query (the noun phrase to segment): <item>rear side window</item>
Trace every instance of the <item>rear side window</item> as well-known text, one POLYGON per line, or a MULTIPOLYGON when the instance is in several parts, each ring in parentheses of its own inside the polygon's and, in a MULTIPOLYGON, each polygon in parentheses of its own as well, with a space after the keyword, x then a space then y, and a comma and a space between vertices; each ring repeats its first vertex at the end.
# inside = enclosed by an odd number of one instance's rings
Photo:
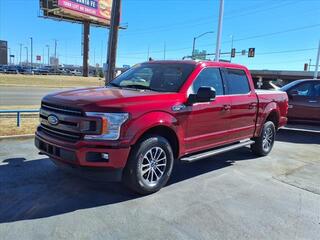
POLYGON ((245 71, 237 69, 226 69, 226 80, 227 84, 228 92, 229 95, 234 94, 246 94, 250 92, 250 88, 247 76, 245 72, 245 71))

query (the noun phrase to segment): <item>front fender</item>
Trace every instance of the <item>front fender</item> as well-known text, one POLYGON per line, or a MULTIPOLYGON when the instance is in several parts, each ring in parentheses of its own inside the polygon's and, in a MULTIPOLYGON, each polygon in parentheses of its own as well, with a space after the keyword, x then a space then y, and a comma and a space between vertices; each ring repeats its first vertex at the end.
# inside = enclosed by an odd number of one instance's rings
POLYGON ((131 122, 127 129, 127 138, 130 139, 130 145, 134 145, 143 134, 150 129, 154 127, 163 126, 167 127, 174 131, 177 135, 179 134, 178 121, 174 116, 166 112, 156 111, 158 112, 150 112, 143 115, 136 119, 131 122))
POLYGON ((255 137, 256 137, 260 136, 261 130, 262 132, 262 127, 270 113, 274 111, 276 112, 278 117, 280 116, 280 110, 278 104, 275 102, 271 102, 269 103, 263 107, 260 107, 257 119, 256 126, 255 137))

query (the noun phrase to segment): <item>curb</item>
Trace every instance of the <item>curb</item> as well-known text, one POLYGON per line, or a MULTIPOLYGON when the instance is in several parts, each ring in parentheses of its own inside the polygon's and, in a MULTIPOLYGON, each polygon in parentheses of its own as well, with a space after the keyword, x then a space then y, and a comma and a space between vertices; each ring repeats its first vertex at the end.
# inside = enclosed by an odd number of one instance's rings
POLYGON ((25 139, 34 138, 35 134, 27 134, 23 135, 19 135, 5 136, 0 136, 0 140, 14 139, 16 140, 25 139))

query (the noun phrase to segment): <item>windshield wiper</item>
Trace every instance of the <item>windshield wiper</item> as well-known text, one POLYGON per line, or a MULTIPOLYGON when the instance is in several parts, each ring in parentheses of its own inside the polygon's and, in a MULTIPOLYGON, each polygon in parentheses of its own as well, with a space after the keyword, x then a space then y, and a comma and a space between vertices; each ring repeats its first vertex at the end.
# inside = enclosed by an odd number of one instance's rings
POLYGON ((139 89, 146 90, 157 91, 147 86, 142 85, 138 84, 131 84, 129 85, 122 86, 125 88, 130 88, 139 89))
POLYGON ((111 81, 108 85, 109 85, 116 87, 121 88, 123 87, 119 85, 112 82, 111 81))

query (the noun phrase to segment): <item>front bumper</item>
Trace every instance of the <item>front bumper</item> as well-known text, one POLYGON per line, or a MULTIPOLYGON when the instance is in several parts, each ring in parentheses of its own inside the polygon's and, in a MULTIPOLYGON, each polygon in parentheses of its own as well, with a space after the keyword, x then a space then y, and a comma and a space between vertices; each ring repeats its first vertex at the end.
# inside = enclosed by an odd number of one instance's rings
POLYGON ((46 135, 40 132, 36 132, 35 141, 36 146, 42 154, 49 156, 53 161, 59 165, 63 165, 68 168, 77 169, 81 171, 81 172, 85 169, 91 172, 104 170, 112 172, 116 172, 121 170, 125 167, 129 154, 130 150, 130 146, 125 146, 121 147, 104 145, 104 143, 98 142, 84 141, 80 141, 76 143, 63 142, 46 135), (94 156, 101 156, 101 153, 108 154, 108 159, 98 159, 94 156))

